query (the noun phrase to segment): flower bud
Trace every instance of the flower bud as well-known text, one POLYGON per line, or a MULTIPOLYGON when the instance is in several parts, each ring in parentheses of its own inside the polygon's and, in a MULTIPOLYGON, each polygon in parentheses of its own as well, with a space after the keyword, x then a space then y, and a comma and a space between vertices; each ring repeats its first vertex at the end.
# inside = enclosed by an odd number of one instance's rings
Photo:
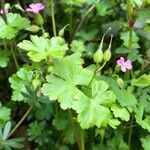
POLYGON ((111 38, 110 43, 108 48, 104 53, 104 58, 103 56, 104 61, 109 61, 111 57, 111 47, 112 39, 113 35, 111 35, 111 38))
POLYGON ((104 60, 105 61, 109 61, 111 57, 111 53, 110 49, 107 49, 104 53, 104 58, 103 56, 104 60))
POLYGON ((35 33, 39 31, 40 29, 40 27, 35 25, 32 25, 25 30, 27 30, 35 33))
POLYGON ((43 16, 42 18, 41 13, 40 15, 39 13, 35 15, 35 20, 36 24, 40 26, 43 25, 44 21, 43 20, 43 16))
POLYGON ((103 53, 101 49, 98 49, 94 54, 94 62, 97 64, 102 62, 103 58, 103 53))
POLYGON ((20 6, 22 5, 16 4, 13 6, 17 9, 23 11, 21 12, 25 12, 25 10, 20 6))
POLYGON ((43 34, 44 38, 49 38, 49 33, 48 32, 44 32, 43 34))
POLYGON ((4 7, 6 9, 10 9, 10 4, 8 3, 6 3, 4 7))
POLYGON ((123 88, 123 84, 124 84, 122 79, 118 77, 117 81, 117 85, 118 84, 120 88, 123 88))
POLYGON ((35 90, 40 84, 41 83, 39 79, 37 78, 36 78, 32 80, 32 83, 35 90))
POLYGON ((58 34, 59 36, 63 36, 64 34, 64 32, 67 26, 68 28, 69 24, 68 24, 62 28, 59 32, 58 34))

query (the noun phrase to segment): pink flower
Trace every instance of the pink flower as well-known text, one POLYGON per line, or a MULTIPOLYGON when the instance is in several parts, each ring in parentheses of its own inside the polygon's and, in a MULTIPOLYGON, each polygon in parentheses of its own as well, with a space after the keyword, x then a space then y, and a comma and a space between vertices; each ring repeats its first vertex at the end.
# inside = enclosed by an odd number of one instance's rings
POLYGON ((26 8, 27 13, 28 12, 32 12, 36 14, 36 13, 40 13, 38 12, 44 9, 44 5, 41 3, 32 3, 34 4, 30 4, 28 8, 26 8))
POLYGON ((117 60, 117 64, 120 66, 122 71, 125 72, 128 70, 131 70, 132 68, 132 64, 130 60, 125 61, 124 57, 120 57, 120 58, 121 59, 117 60))
POLYGON ((1 9, 0 12, 0 14, 4 14, 4 15, 8 14, 9 9, 1 9))

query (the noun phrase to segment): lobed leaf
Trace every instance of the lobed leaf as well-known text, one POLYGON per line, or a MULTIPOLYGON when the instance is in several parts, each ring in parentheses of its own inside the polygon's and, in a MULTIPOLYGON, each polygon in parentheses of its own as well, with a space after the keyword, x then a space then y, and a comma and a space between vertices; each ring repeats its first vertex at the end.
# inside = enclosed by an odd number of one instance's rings
POLYGON ((26 18, 22 17, 18 14, 12 13, 8 13, 6 16, 6 23, 2 17, 1 15, 0 18, 0 38, 4 39, 8 39, 9 40, 15 37, 18 32, 19 31, 28 27, 29 27, 30 23, 30 21, 26 18))
POLYGON ((31 41, 27 40, 25 40, 19 43, 18 46, 20 48, 27 51, 28 52, 27 54, 32 61, 36 62, 40 62, 42 60, 50 59, 50 60, 54 58, 59 58, 64 56, 66 51, 68 50, 68 47, 63 38, 59 37, 54 37, 50 39, 50 40, 43 37, 39 37, 35 35, 33 35, 30 37, 31 41))

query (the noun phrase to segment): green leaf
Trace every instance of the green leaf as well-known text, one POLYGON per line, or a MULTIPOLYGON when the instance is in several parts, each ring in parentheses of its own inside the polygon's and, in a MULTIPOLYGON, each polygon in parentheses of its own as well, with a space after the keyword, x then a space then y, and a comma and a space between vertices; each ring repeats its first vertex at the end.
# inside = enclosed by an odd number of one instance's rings
POLYGON ((7 39, 11 39, 15 37, 19 30, 25 29, 25 28, 29 27, 30 23, 31 22, 27 19, 22 17, 18 14, 8 13, 6 16, 7 25, 6 23, 0 15, 0 38, 7 39))
POLYGON ((137 79, 132 79, 131 82, 132 85, 140 87, 150 86, 150 75, 147 75, 145 74, 141 76, 137 79))
POLYGON ((113 104, 111 107, 111 111, 112 110, 114 115, 116 118, 120 118, 120 119, 125 121, 129 121, 130 117, 129 113, 126 108, 122 107, 121 106, 117 104, 113 104))
POLYGON ((56 119, 53 120, 53 124, 57 129, 58 130, 64 130, 69 124, 69 118, 68 120, 69 116, 67 112, 66 114, 66 111, 62 111, 62 109, 58 114, 56 119))
POLYGON ((44 84, 42 88, 42 93, 47 96, 49 96, 49 99, 52 100, 58 100, 60 103, 61 108, 64 109, 70 108, 72 107, 73 99, 74 95, 79 91, 76 85, 87 85, 90 81, 92 77, 92 72, 85 69, 83 69, 83 67, 76 62, 75 62, 71 59, 68 57, 62 59, 56 60, 53 62, 54 66, 53 71, 53 75, 49 75, 46 77, 47 81, 48 82, 44 84))
MULTIPOLYGON (((130 31, 125 31, 127 32, 122 32, 120 36, 122 36, 119 38, 123 40, 123 45, 128 48, 130 48, 129 44, 130 45, 129 41, 130 43, 129 37, 130 39, 130 31)), ((138 43, 139 39, 135 32, 133 30, 132 32, 132 44, 131 42, 132 46, 132 49, 135 49, 139 48, 139 44, 138 43)))
POLYGON ((112 7, 112 3, 110 1, 106 0, 103 0, 98 3, 96 5, 97 12, 99 16, 105 16, 109 14, 111 14, 110 8, 112 7))
POLYGON ((146 113, 150 113, 150 95, 149 97, 150 93, 150 87, 145 87, 147 88, 138 88, 137 93, 139 101, 139 104, 144 106, 144 110, 146 113))
POLYGON ((94 81, 91 86, 91 90, 92 92, 91 97, 89 97, 81 92, 79 92, 75 95, 73 105, 73 109, 77 111, 78 115, 77 119, 80 124, 82 128, 86 129, 95 125, 99 128, 103 126, 106 127, 109 122, 111 118, 111 113, 109 107, 111 105, 114 103, 116 98, 112 91, 107 91, 108 87, 108 85, 103 81, 94 81), (107 96, 109 92, 109 96, 107 98, 107 96))
MULTIPOLYGON (((23 148, 23 144, 22 143, 24 139, 22 138, 12 138, 14 139, 5 140, 7 141, 2 141, 2 146, 6 147, 4 148, 8 150, 10 149, 11 150, 13 148, 14 149, 18 149, 23 148)), ((0 144, 1 144, 1 143, 0 142, 0 144)))
POLYGON ((134 0, 134 3, 138 5, 138 7, 141 7, 144 2, 141 0, 134 0))
POLYGON ((43 37, 39 37, 35 35, 34 37, 33 35, 29 38, 31 38, 31 41, 27 40, 23 40, 25 41, 19 43, 18 46, 20 48, 27 51, 28 52, 27 54, 30 58, 32 61, 36 62, 40 62, 42 60, 50 59, 54 58, 58 58, 63 57, 66 51, 67 49, 68 51, 68 47, 63 38, 59 37, 54 37, 50 39, 50 40, 43 37))
POLYGON ((81 52, 85 51, 85 49, 84 42, 82 41, 73 40, 70 46, 71 46, 71 50, 74 52, 81 52))
POLYGON ((118 126, 119 126, 121 122, 117 119, 112 119, 109 121, 109 125, 113 128, 116 129, 117 127, 118 126))
POLYGON ((150 146, 150 135, 148 135, 144 138, 141 138, 142 146, 144 149, 145 150, 149 150, 150 146))
POLYGON ((143 128, 146 129, 150 132, 150 116, 146 114, 144 114, 144 106, 143 105, 139 105, 135 110, 136 115, 135 113, 136 122, 143 128))
POLYGON ((12 122, 8 121, 5 126, 4 128, 3 135, 2 139, 5 140, 6 140, 9 134, 11 127, 11 123, 12 122))
POLYGON ((129 92, 124 89, 120 90, 113 90, 115 94, 117 97, 118 102, 122 105, 120 106, 125 106, 134 108, 136 105, 137 104, 137 100, 133 94, 129 92))
POLYGON ((102 78, 111 86, 112 90, 116 96, 118 103, 123 107, 125 106, 128 110, 132 111, 136 106, 137 104, 137 100, 133 94, 125 89, 120 89, 119 86, 118 86, 116 81, 112 78, 106 78, 108 77, 104 78, 106 77, 102 78))
POLYGON ((3 106, 1 107, 0 105, 0 128, 3 128, 6 122, 10 120, 10 118, 11 110, 8 108, 3 106))
POLYGON ((49 141, 48 138, 51 133, 51 130, 47 129, 47 126, 45 121, 39 122, 36 121, 32 122, 29 126, 28 131, 29 141, 33 141, 38 144, 41 145, 44 143, 47 143, 49 141))
POLYGON ((22 101, 26 98, 22 95, 22 91, 24 93, 28 93, 27 88, 26 90, 26 86, 27 86, 31 87, 32 83, 33 72, 28 70, 25 68, 21 68, 17 73, 12 75, 9 79, 9 81, 11 84, 11 88, 13 89, 12 98, 13 101, 22 101))
POLYGON ((0 67, 4 68, 7 67, 9 60, 10 52, 6 50, 2 50, 1 52, 0 50, 0 67))
POLYGON ((115 136, 108 140, 107 139, 107 144, 106 149, 109 150, 129 150, 129 149, 128 145, 124 142, 123 136, 121 132, 116 131, 115 134, 115 136))
MULTIPOLYGON (((35 116, 37 120, 50 120, 50 119, 54 114, 54 109, 52 103, 46 103, 47 104, 44 103, 42 104, 41 105, 40 109, 35 109, 35 116)), ((47 101, 49 102, 49 100, 47 101)))
POLYGON ((59 133, 63 135, 63 141, 67 142, 65 143, 69 143, 73 144, 75 141, 73 132, 72 127, 72 123, 70 121, 69 116, 70 118, 68 111, 66 111, 60 110, 58 113, 57 117, 55 117, 57 118, 53 120, 53 124, 57 129, 58 130, 61 132, 59 133))

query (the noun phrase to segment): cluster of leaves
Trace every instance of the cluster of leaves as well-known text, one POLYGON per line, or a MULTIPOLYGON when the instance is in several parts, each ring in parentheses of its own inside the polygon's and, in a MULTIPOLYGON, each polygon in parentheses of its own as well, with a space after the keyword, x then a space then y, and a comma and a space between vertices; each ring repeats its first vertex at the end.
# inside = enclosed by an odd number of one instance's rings
MULTIPOLYGON (((43 14, 23 14, 13 13, 15 6, 18 10, 22 10, 20 5, 12 5, 12 12, 0 16, 0 40, 0 66, 0 82, 8 81, 7 87, 0 86, 1 91, 0 96, 0 149, 18 149, 23 148, 23 140, 27 141, 28 149, 59 149, 63 150, 74 149, 88 149, 92 150, 103 149, 108 149, 124 150, 142 148, 145 150, 149 150, 150 115, 150 83, 149 66, 150 62, 149 41, 150 30, 149 25, 150 22, 149 17, 150 12, 146 5, 150 4, 150 1, 140 1, 136 0, 118 3, 117 1, 101 0, 72 0, 58 2, 56 1, 47 0, 43 1, 46 7, 43 14), (102 40, 98 48, 100 42, 99 35, 103 36, 105 32, 109 27, 116 41, 111 43, 113 48, 109 54, 109 60, 105 60, 103 54, 107 48, 109 43, 102 40), (129 58, 133 63, 133 70, 122 73, 116 63, 117 57, 122 56, 129 58), (50 17, 52 17, 53 30, 55 28, 53 14, 49 14, 49 9, 53 8, 54 3, 57 10, 55 14, 57 26, 59 30, 58 36, 50 36, 53 31, 49 26, 50 17), (22 135, 25 139, 13 137, 13 135, 20 136, 16 131, 26 132, 22 135), (101 61, 97 62, 94 57, 101 57, 101 61), (42 23, 38 25, 38 19, 43 19, 42 23), (95 53, 97 48, 101 50, 101 53, 95 53), (81 21, 77 20, 81 15, 81 21), (18 115, 21 119, 19 122, 18 115), (29 108, 25 114, 27 107, 29 108), (120 13, 120 18, 117 13, 120 13), (9 60, 14 59, 14 62, 9 60), (84 26, 82 26, 85 20, 84 26), (10 93, 10 87, 12 92, 10 93)), ((31 2, 27 0, 26 2, 20 2, 23 6, 31 2)))

